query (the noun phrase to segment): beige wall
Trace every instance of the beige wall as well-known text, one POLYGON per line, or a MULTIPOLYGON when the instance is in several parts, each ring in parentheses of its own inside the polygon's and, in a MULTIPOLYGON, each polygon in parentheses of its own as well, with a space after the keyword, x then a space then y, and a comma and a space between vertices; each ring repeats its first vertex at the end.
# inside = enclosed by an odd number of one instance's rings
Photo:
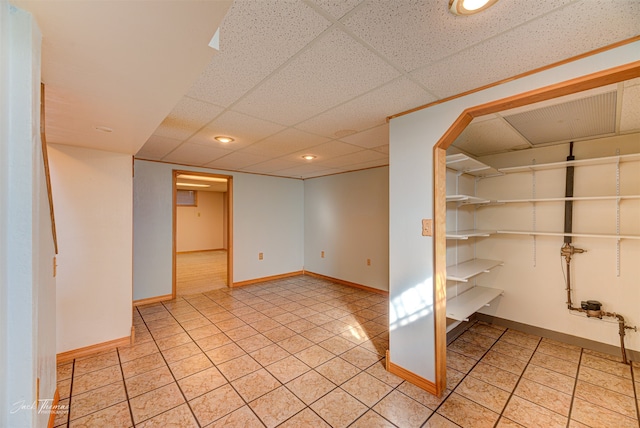
POLYGON ((189 206, 178 206, 176 216, 176 252, 212 250, 226 248, 225 231, 225 199, 226 193, 199 191, 197 198, 197 206, 193 207, 189 206))

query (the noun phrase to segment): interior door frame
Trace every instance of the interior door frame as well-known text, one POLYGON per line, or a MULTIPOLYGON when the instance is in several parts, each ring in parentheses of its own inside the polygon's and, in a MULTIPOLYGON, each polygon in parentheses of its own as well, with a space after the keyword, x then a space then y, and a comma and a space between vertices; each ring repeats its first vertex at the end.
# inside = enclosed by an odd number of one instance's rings
POLYGON ((172 299, 176 299, 176 257, 177 217, 177 177, 181 174, 195 175, 206 177, 223 178, 227 180, 227 190, 225 198, 227 226, 226 236, 227 238, 227 287, 233 287, 233 176, 214 173, 209 173, 186 170, 178 170, 174 169, 172 176, 172 276, 172 299))
POLYGON ((434 187, 433 191, 434 221, 434 255, 435 341, 436 389, 439 396, 446 388, 446 150, 456 139, 475 117, 481 116, 556 98, 567 95, 640 77, 640 62, 635 62, 616 67, 509 97, 468 108, 459 116, 435 145, 433 155, 434 187))

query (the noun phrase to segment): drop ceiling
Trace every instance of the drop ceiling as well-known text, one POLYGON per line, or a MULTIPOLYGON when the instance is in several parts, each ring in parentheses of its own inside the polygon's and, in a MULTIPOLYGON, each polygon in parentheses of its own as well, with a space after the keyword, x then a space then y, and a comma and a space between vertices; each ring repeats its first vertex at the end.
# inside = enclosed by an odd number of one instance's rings
MULTIPOLYGON (((43 31, 43 79, 47 85, 47 141, 134 154, 137 158, 212 168, 299 178, 308 178, 388 164, 388 127, 385 117, 640 35, 640 2, 633 0, 503 0, 482 14, 466 17, 450 15, 447 0, 236 0, 229 6, 228 2, 165 1, 79 2, 57 0, 16 2, 35 13, 43 31), (138 57, 121 56, 82 62, 82 86, 51 71, 68 61, 82 61, 75 56, 74 47, 90 36, 104 52, 118 52, 128 39, 138 57), (139 103, 129 106, 125 98, 108 97, 107 89, 134 92, 139 103), (206 46, 219 24, 219 53, 206 46), (107 64, 109 87, 100 80, 90 78, 107 64), (223 145, 212 138, 224 134, 236 140, 223 145), (114 129, 108 136, 94 130, 99 124, 114 129), (302 160, 304 153, 317 156, 311 161, 302 160), (127 12, 127 20, 118 15, 118 10, 127 12), (99 10, 106 18, 96 22, 99 10), (135 50, 139 38, 146 42, 135 50), (158 63, 152 53, 163 55, 158 63), (165 13, 156 12, 160 4, 165 13), (147 64, 145 50, 151 55, 147 64)), ((534 143, 519 139, 520 146, 534 143)), ((497 146, 487 151, 506 150, 497 146)), ((505 124, 507 117, 495 118, 505 124)))

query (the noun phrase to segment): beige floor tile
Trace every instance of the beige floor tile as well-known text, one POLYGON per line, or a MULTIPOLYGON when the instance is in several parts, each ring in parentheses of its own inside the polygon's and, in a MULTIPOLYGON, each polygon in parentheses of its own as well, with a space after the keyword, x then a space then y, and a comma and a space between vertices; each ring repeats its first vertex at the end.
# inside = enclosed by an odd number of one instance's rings
POLYGON ((302 375, 287 383, 286 387, 290 390, 300 399, 306 404, 309 405, 336 387, 334 384, 318 373, 312 370, 302 375))
POLYGON ((577 363, 580 361, 581 352, 581 348, 569 348, 550 341, 541 341, 541 342, 536 351, 558 358, 577 363))
POLYGON ((212 364, 205 354, 203 353, 183 359, 174 363, 168 364, 171 370, 176 379, 180 379, 188 376, 203 370, 212 366, 212 364))
POLYGON ((438 414, 434 413, 423 426, 422 428, 459 428, 459 425, 458 425, 438 414))
POLYGON ((436 412, 462 427, 475 427, 480 428, 489 427, 493 427, 498 419, 499 415, 480 405, 453 392, 436 412))
POLYGON ((268 393, 282 385, 280 382, 264 369, 260 369, 236 380, 232 382, 233 386, 243 399, 248 402, 268 393))
POLYGON ((176 383, 172 383, 159 388, 133 398, 130 400, 131 410, 135 423, 137 424, 184 403, 184 399, 176 383))
POLYGON ((334 336, 317 344, 336 355, 339 355, 347 351, 356 346, 354 343, 347 340, 338 336, 334 336))
MULTIPOLYGON (((232 330, 246 326, 247 324, 240 319, 236 317, 232 316, 231 318, 223 319, 225 320, 213 321, 215 326, 225 333, 232 330)), ((219 316, 221 314, 216 314, 219 316)))
POLYGON ((165 361, 169 364, 182 360, 186 358, 201 354, 203 353, 199 347, 194 342, 190 342, 185 344, 181 345, 162 351, 165 361))
POLYGON ((344 383, 341 388, 348 392, 360 401, 369 407, 372 407, 392 390, 392 387, 379 380, 366 372, 362 372, 344 383))
POLYGON ((323 418, 328 424, 334 428, 346 427, 369 409, 346 392, 338 387, 315 402, 309 407, 323 418))
POLYGON ((570 361, 551 356, 541 352, 535 352, 531 360, 531 363, 563 374, 569 376, 576 377, 577 373, 578 366, 578 362, 570 361))
POLYGON ((245 350, 244 350, 235 343, 228 343, 228 344, 215 348, 206 352, 206 355, 212 360, 214 364, 221 364, 230 360, 237 358, 246 354, 245 350))
POLYGON ((587 425, 572 419, 569 422, 568 428, 591 428, 591 427, 587 425))
POLYGON ((102 369, 111 366, 119 364, 118 356, 115 350, 109 352, 100 354, 95 356, 81 359, 76 359, 74 365, 74 376, 79 376, 93 371, 102 369))
POLYGON ((366 369, 381 359, 381 356, 375 353, 369 351, 359 346, 342 353, 340 357, 349 362, 362 370, 366 369))
POLYGON ((244 402, 228 383, 201 396, 189 401, 191 407, 199 423, 203 426, 207 425, 225 416, 244 405, 244 402))
POLYGON ((465 356, 455 351, 447 350, 447 359, 446 363, 448 368, 451 368, 463 373, 468 373, 473 367, 477 362, 477 361, 471 358, 465 356))
POLYGON ((208 324, 191 330, 188 332, 189 336, 193 339, 201 339, 205 337, 211 336, 215 334, 218 334, 222 331, 216 327, 212 324, 208 324))
POLYGON ((71 421, 68 427, 77 428, 84 427, 88 428, 101 427, 133 427, 128 405, 126 402, 122 402, 109 407, 108 407, 85 416, 71 421))
POLYGON ((483 406, 499 414, 504 408, 510 395, 510 393, 487 383, 470 376, 468 376, 457 386, 454 392, 483 406))
POLYGON ((70 419, 73 420, 117 404, 126 400, 126 396, 123 382, 117 382, 103 387, 92 390, 83 394, 73 395, 71 399, 71 408, 70 419))
POLYGON ((179 380, 178 383, 187 400, 191 400, 223 385, 227 383, 227 381, 217 368, 211 367, 204 370, 179 380))
POLYGON ((615 354, 608 354, 593 350, 584 348, 583 353, 586 354, 594 356, 616 362, 622 362, 622 357, 620 352, 616 352, 615 354))
POLYGON ((231 339, 223 333, 219 333, 194 340, 202 350, 206 352, 207 351, 232 343, 231 339))
POLYGON ((162 351, 181 345, 192 342, 192 338, 185 332, 167 337, 156 341, 157 347, 162 351))
POLYGON ((334 336, 332 333, 326 330, 321 327, 315 326, 315 327, 305 331, 300 334, 315 343, 319 343, 330 338, 334 336))
POLYGON ((373 407, 372 409, 397 426, 405 427, 421 426, 432 413, 432 410, 424 406, 420 403, 410 398, 406 395, 396 390, 391 392, 373 407))
POLYGON ((295 354, 296 357, 309 366, 313 368, 318 366, 326 362, 335 356, 334 354, 317 345, 313 345, 295 354))
POLYGON ((230 330, 226 331, 225 334, 230 338, 235 341, 237 341, 258 334, 258 331, 248 325, 243 325, 243 326, 230 330))
POLYGON ((307 331, 311 329, 316 328, 316 325, 305 319, 298 319, 298 320, 287 323, 284 325, 288 328, 299 334, 303 332, 307 331))
POLYGON ((310 367, 305 364, 294 356, 290 356, 266 367, 267 370, 281 382, 284 384, 310 370, 310 367))
POLYGON ((184 428, 198 428, 198 424, 189 408, 185 403, 174 408, 164 412, 154 417, 136 425, 136 427, 145 428, 150 428, 154 427, 161 428, 169 427, 184 428))
POLYGON ((314 428, 331 428, 327 423, 309 408, 305 408, 305 409, 295 415, 278 426, 278 428, 299 428, 303 427, 314 428))
POLYGON ((273 342, 265 336, 259 333, 254 335, 237 341, 236 344, 242 348, 245 352, 249 353, 273 344, 273 342))
POLYGON ((296 333, 292 330, 284 326, 280 325, 280 326, 270 330, 262 332, 262 334, 271 340, 276 343, 295 335, 296 333))
POLYGON ((576 387, 575 397, 607 409, 621 414, 630 418, 637 419, 638 415, 636 405, 636 400, 632 397, 615 392, 600 386, 578 380, 576 387))
POLYGON ((284 387, 280 387, 248 404, 266 426, 270 428, 274 427, 288 419, 305 408, 304 403, 299 400, 294 394, 284 387))
POLYGON ((524 426, 522 425, 517 423, 507 418, 503 417, 501 417, 496 426, 496 428, 520 428, 524 426))
POLYGON ((571 419, 578 421, 590 427, 604 427, 627 428, 637 428, 639 425, 637 419, 633 419, 583 400, 579 398, 575 398, 573 404, 571 415, 571 419))
POLYGON ((631 367, 620 362, 613 361, 606 359, 587 354, 584 354, 581 363, 582 366, 602 371, 622 378, 631 379, 631 367))
POLYGON ((69 398, 71 391, 71 383, 72 381, 69 377, 69 379, 58 381, 56 386, 57 386, 58 391, 60 399, 69 398))
POLYGON ((561 415, 517 396, 513 396, 502 414, 509 419, 527 427, 535 427, 556 428, 566 427, 568 421, 567 417, 561 415))
POLYGON ((195 313, 193 317, 188 317, 191 319, 185 320, 179 320, 180 324, 185 330, 190 331, 198 328, 208 326, 212 324, 206 317, 202 316, 195 317, 195 313))
POLYGON ((399 391, 422 404, 432 410, 434 410, 444 402, 451 392, 450 389, 445 390, 440 397, 434 395, 410 383, 405 381, 396 389, 399 391))
POLYGON ((74 394, 80 394, 109 384, 123 380, 122 373, 119 365, 111 366, 98 370, 90 372, 84 375, 74 376, 73 381, 73 390, 74 394))
POLYGON ((137 396, 171 383, 175 381, 168 367, 165 365, 142 374, 125 379, 128 394, 130 398, 137 396))
POLYGON ((72 377, 73 369, 73 364, 74 363, 70 362, 69 363, 61 364, 56 367, 56 378, 58 382, 62 380, 70 379, 72 377))
POLYGON ((212 423, 213 424, 207 425, 207 428, 231 428, 235 427, 250 428, 263 428, 264 425, 247 405, 245 405, 212 423))
POLYGON ((285 358, 291 355, 288 352, 280 347, 276 344, 273 344, 266 347, 250 353, 253 358, 262 365, 265 366, 272 364, 285 358))
POLYGON ((162 367, 167 365, 160 353, 154 353, 122 364, 122 369, 125 379, 131 377, 162 367))
POLYGON ((175 334, 183 333, 184 329, 178 324, 176 325, 172 325, 162 328, 155 330, 150 329, 151 334, 155 340, 163 338, 168 337, 175 334))
POLYGON ((499 326, 486 324, 486 323, 479 322, 471 326, 469 330, 474 332, 497 340, 504 332, 507 329, 499 326))
POLYGON ((366 369, 366 372, 372 375, 387 384, 393 387, 400 385, 403 381, 403 379, 393 374, 386 370, 385 365, 385 360, 383 359, 366 369))
POLYGON ((603 371, 597 370, 585 366, 580 368, 580 373, 578 373, 578 379, 596 385, 602 386, 613 391, 632 397, 634 396, 633 389, 633 382, 629 379, 613 375, 603 371))
POLYGON ((55 414, 53 426, 55 427, 64 426, 66 427, 69 417, 69 399, 61 399, 58 403, 58 407, 55 411, 55 414))
POLYGON ((515 345, 533 350, 535 350, 541 340, 541 337, 509 329, 501 336, 500 341, 510 343, 515 345))
POLYGON ((526 348, 503 341, 501 337, 501 339, 497 341, 491 349, 491 351, 498 352, 511 357, 522 361, 526 363, 530 360, 534 352, 534 349, 526 348))
POLYGON ((473 343, 487 350, 495 343, 496 339, 488 336, 483 335, 471 330, 467 330, 458 338, 467 342, 473 343))
POLYGON ((447 350, 455 351, 460 354, 475 360, 480 360, 485 353, 488 349, 476 344, 472 342, 468 342, 460 338, 454 341, 454 342, 447 346, 447 350))
POLYGON ((355 421, 354 423, 350 425, 350 428, 370 428, 374 427, 379 428, 395 428, 395 425, 394 425, 375 412, 371 410, 369 410, 355 421))
POLYGON ((548 369, 531 364, 528 366, 523 375, 524 378, 531 380, 566 394, 573 394, 573 391, 575 383, 575 378, 570 377, 548 369))
POLYGON ((294 354, 312 346, 314 343, 304 337, 297 334, 278 342, 278 345, 290 353, 294 354))
POLYGON ((358 374, 360 370, 351 364, 339 357, 337 357, 316 368, 318 372, 327 378, 336 385, 340 385, 357 374, 358 374))
POLYGON ((145 342, 140 344, 136 344, 132 346, 126 347, 119 347, 118 352, 120 359, 122 363, 129 361, 151 354, 159 352, 159 350, 155 342, 145 342))
POLYGON ((446 378, 446 382, 447 388, 452 389, 454 389, 466 375, 467 374, 463 373, 451 368, 447 368, 446 378))
POLYGON ((519 376, 491 365, 481 360, 468 375, 476 378, 509 392, 513 391, 518 381, 519 376))
POLYGON ((281 324, 268 318, 264 320, 258 320, 250 324, 250 326, 259 332, 264 334, 264 332, 270 331, 279 327, 281 327, 281 324))
POLYGON ((569 412, 571 405, 571 395, 561 392, 528 379, 523 378, 518 385, 514 393, 514 394, 531 402, 546 408, 564 416, 569 416, 569 412))
POLYGON ((218 368, 229 381, 232 381, 263 368, 255 360, 248 355, 244 355, 239 357, 217 365, 218 368))

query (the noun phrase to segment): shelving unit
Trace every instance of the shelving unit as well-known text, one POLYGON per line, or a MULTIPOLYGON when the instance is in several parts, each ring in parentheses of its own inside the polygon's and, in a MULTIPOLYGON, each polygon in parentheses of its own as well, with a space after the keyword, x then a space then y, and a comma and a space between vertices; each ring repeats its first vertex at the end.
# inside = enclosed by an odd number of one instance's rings
POLYGON ((541 164, 536 164, 503 168, 499 168, 497 172, 504 174, 542 170, 564 168, 571 166, 577 167, 581 166, 585 166, 627 162, 634 161, 640 161, 640 154, 630 154, 626 155, 621 155, 578 160, 557 162, 541 164))
MULTIPOLYGON (((446 232, 446 237, 449 242, 449 251, 454 251, 456 262, 459 257, 466 259, 447 267, 448 297, 446 306, 447 326, 447 331, 450 331, 462 322, 467 321, 470 316, 503 293, 503 290, 475 285, 475 277, 488 272, 495 267, 502 265, 502 261, 474 258, 469 258, 471 248, 475 251, 475 239, 486 237, 496 233, 496 230, 466 229, 471 225, 468 219, 469 210, 474 210, 480 206, 491 204, 496 202, 485 198, 479 198, 474 195, 475 191, 464 194, 458 194, 461 177, 466 174, 475 178, 488 177, 502 175, 499 171, 463 154, 447 155, 446 163, 448 169, 455 171, 456 194, 447 195, 448 210, 455 213, 455 230, 446 232), (460 210, 468 210, 461 218, 466 219, 465 224, 459 224, 459 214, 460 210), (458 230, 458 226, 465 229, 458 230)), ((475 218, 475 210, 472 217, 475 218)))

